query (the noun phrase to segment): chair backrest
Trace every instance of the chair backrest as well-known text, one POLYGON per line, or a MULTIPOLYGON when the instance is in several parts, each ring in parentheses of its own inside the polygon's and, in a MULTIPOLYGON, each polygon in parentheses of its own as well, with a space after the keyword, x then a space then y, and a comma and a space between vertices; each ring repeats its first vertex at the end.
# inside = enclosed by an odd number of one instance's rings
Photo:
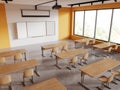
POLYGON ((115 75, 113 73, 108 79, 108 83, 112 82, 113 80, 115 75))
POLYGON ((52 52, 56 54, 59 53, 59 49, 60 48, 56 47, 52 49, 52 52))
POLYGON ((6 76, 1 76, 0 79, 0 85, 5 85, 11 83, 12 80, 10 75, 4 75, 6 76))
POLYGON ((85 44, 85 45, 89 45, 89 40, 87 40, 85 44))
POLYGON ((78 58, 77 56, 76 56, 72 58, 71 61, 72 63, 77 62, 78 58))
POLYGON ((22 53, 19 53, 14 56, 14 60, 22 60, 23 56, 22 53))
POLYGON ((29 70, 25 70, 23 73, 23 78, 25 78, 30 77, 34 75, 34 69, 27 69, 29 70))
POLYGON ((109 47, 108 50, 108 52, 111 52, 112 51, 112 47, 109 47))
POLYGON ((86 59, 84 60, 88 59, 89 55, 89 53, 87 53, 83 56, 83 59, 86 59))
POLYGON ((115 45, 114 50, 117 50, 119 46, 120 45, 115 45))
POLYGON ((4 64, 6 61, 5 57, 0 57, 0 64, 4 64))
POLYGON ((65 44, 62 49, 63 50, 68 51, 68 46, 69 45, 65 44))

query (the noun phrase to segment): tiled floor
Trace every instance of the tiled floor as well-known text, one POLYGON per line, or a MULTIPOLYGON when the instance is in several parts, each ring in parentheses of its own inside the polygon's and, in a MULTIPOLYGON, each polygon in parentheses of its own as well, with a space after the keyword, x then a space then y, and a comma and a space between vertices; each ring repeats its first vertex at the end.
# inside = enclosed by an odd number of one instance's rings
MULTIPOLYGON (((37 70, 40 75, 40 77, 34 75, 34 83, 37 83, 46 80, 50 78, 55 77, 68 89, 66 90, 85 90, 85 89, 77 83, 81 80, 80 76, 80 72, 79 70, 82 66, 77 65, 77 68, 72 68, 72 70, 69 70, 66 68, 67 64, 67 60, 62 60, 60 61, 60 65, 62 65, 62 69, 59 69, 55 67, 55 58, 49 57, 50 53, 50 51, 49 50, 45 51, 45 53, 46 57, 42 57, 41 54, 41 50, 40 46, 43 45, 43 44, 38 44, 36 45, 32 45, 21 47, 16 47, 19 48, 24 48, 28 50, 27 57, 29 59, 37 59, 39 60, 41 64, 37 69, 37 70)), ((18 73, 13 73, 12 76, 13 81, 12 86, 13 90, 21 90, 23 89, 22 80, 22 73, 20 72, 16 72, 18 73)), ((92 50, 88 47, 86 47, 88 50, 90 54, 88 62, 88 64, 95 62, 103 58, 104 58, 103 55, 102 51, 98 50, 92 50), (99 57, 94 56, 93 54, 96 54, 96 52, 99 57)), ((85 83, 90 89, 91 90, 97 90, 96 87, 101 85, 97 78, 92 78, 88 76, 85 76, 85 83)), ((111 89, 112 90, 120 90, 120 82, 116 81, 118 84, 119 85, 112 84, 110 85, 111 89)), ((115 59, 120 60, 120 54, 116 53, 118 54, 111 54, 110 56, 115 59)), ((69 48, 74 48, 74 42, 70 40, 68 40, 69 42, 69 48)), ((7 63, 13 63, 13 57, 8 57, 10 58, 7 58, 9 62, 7 63)), ((29 86, 33 84, 28 80, 26 80, 26 86, 29 86)), ((8 90, 7 87, 3 87, 2 90, 8 90)), ((110 73, 108 72, 103 75, 110 75, 110 73)), ((81 47, 81 45, 79 44, 77 44, 77 47, 81 47)), ((116 68, 116 69, 120 69, 120 66, 116 68)), ((104 90, 108 90, 106 87, 104 90)), ((48 44, 49 43, 44 43, 44 44, 48 44)))

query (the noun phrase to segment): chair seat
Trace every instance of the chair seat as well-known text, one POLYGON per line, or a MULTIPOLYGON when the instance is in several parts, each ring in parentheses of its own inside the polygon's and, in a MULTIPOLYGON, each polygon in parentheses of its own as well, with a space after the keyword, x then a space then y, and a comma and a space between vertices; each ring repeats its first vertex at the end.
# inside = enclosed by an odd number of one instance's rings
POLYGON ((100 79, 99 80, 105 83, 107 83, 108 79, 106 76, 102 76, 98 78, 100 79))
POLYGON ((112 74, 116 75, 120 75, 120 71, 114 71, 116 70, 112 71, 112 74))

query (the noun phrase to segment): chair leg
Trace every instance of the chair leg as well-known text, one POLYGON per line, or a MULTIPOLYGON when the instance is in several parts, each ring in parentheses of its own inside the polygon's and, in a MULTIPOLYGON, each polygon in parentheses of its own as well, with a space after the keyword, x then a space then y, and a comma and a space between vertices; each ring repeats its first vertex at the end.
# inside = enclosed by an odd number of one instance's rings
POLYGON ((75 68, 76 68, 75 63, 73 63, 72 67, 75 68))
POLYGON ((70 62, 66 68, 70 70, 71 70, 70 66, 70 62))
POLYGON ((83 60, 85 61, 82 63, 87 64, 87 60, 83 60))
POLYGON ((23 82, 22 83, 24 87, 25 85, 25 78, 23 78, 23 82))
POLYGON ((79 65, 84 66, 82 65, 82 61, 81 59, 79 64, 78 62, 79 65))
POLYGON ((34 83, 34 78, 35 77, 31 76, 31 82, 34 83))
POLYGON ((9 90, 12 90, 12 86, 10 84, 9 86, 9 90))

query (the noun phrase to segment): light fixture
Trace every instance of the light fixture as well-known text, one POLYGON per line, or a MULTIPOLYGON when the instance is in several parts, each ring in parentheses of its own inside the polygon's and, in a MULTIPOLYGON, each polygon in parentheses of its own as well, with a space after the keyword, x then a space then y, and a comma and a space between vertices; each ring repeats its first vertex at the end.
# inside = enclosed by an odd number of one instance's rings
POLYGON ((59 9, 63 6, 59 5, 58 6, 57 0, 56 0, 56 4, 51 8, 54 9, 59 9))
MULTIPOLYGON (((111 1, 109 0, 93 0, 95 1, 90 1, 78 3, 70 4, 68 4, 68 6, 72 6, 70 7, 77 5, 81 6, 79 5, 83 4, 86 4, 91 3, 89 4, 93 5, 93 3, 100 2, 102 2, 102 4, 106 1, 111 1)), ((117 2, 117 0, 113 0, 116 2, 117 2)))
POLYGON ((63 6, 59 5, 58 6, 57 0, 54 0, 50 1, 42 3, 35 5, 35 9, 37 9, 38 6, 41 5, 53 2, 56 2, 55 5, 52 6, 52 9, 59 9, 63 6))
POLYGON ((12 0, 3 0, 1 0, 6 2, 4 3, 8 3, 8 1, 14 1, 12 0))

